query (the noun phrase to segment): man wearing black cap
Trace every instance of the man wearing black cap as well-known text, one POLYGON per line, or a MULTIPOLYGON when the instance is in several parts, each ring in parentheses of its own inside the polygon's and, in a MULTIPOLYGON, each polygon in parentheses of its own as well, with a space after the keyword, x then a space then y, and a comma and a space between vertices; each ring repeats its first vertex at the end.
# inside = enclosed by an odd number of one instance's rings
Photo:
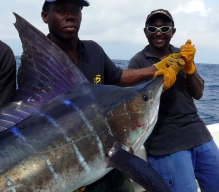
POLYGON ((132 58, 129 63, 129 69, 136 69, 149 67, 165 58, 170 54, 180 52, 185 61, 185 65, 177 75, 176 83, 162 94, 159 112, 158 120, 152 133, 145 144, 149 164, 160 174, 169 186, 172 192, 197 192, 196 180, 198 180, 201 190, 207 192, 219 192, 219 151, 203 121, 199 117, 193 99, 201 99, 204 87, 204 82, 197 73, 194 63, 195 48, 191 44, 190 39, 179 49, 171 45, 170 41, 176 31, 174 27, 174 21, 170 13, 167 10, 159 9, 150 13, 146 19, 144 31, 149 43, 146 47, 132 58))
MULTIPOLYGON (((41 15, 44 22, 48 24, 49 32, 48 36, 52 42, 59 46, 74 62, 92 84, 108 84, 125 86, 134 84, 154 75, 154 74, 158 70, 153 66, 146 69, 130 70, 123 70, 115 66, 99 45, 93 41, 83 41, 78 38, 78 34, 82 18, 81 9, 82 11, 83 6, 89 6, 89 3, 85 0, 44 0, 43 9, 41 15)), ((110 191, 119 192, 130 192, 134 190, 131 184, 127 178, 117 170, 113 170, 108 174, 97 182, 86 187, 85 191, 89 191, 112 192, 110 191)), ((157 68, 164 68, 164 72, 158 73, 164 76, 164 78, 166 83, 164 87, 166 89, 170 87, 175 81, 175 76, 178 71, 171 68, 166 68, 166 60, 156 64, 157 68), (165 78, 167 74, 169 78, 165 78)), ((178 59, 173 63, 178 66, 178 59)), ((20 70, 20 74, 22 74, 22 70, 20 70)))

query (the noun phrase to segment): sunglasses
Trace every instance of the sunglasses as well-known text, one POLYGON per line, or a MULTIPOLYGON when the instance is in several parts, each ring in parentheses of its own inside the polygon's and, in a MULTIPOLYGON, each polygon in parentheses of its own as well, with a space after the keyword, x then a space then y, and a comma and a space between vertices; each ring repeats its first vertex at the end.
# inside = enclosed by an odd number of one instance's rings
POLYGON ((150 27, 146 27, 147 31, 151 33, 157 33, 159 31, 162 33, 167 33, 174 27, 166 26, 157 27, 153 26, 148 26, 150 27))

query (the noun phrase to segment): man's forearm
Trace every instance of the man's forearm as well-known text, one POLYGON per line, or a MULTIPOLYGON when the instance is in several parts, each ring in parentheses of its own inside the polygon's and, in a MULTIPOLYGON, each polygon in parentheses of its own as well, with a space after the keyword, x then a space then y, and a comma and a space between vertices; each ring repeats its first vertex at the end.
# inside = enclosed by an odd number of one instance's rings
POLYGON ((150 66, 152 67, 148 67, 140 69, 124 69, 122 75, 120 79, 119 85, 122 86, 130 86, 135 84, 141 81, 146 80, 151 78, 157 70, 156 69, 154 66, 150 66))
POLYGON ((190 93, 193 98, 198 100, 203 96, 204 84, 203 80, 200 78, 196 71, 192 74, 190 74, 186 75, 186 81, 187 87, 190 93))

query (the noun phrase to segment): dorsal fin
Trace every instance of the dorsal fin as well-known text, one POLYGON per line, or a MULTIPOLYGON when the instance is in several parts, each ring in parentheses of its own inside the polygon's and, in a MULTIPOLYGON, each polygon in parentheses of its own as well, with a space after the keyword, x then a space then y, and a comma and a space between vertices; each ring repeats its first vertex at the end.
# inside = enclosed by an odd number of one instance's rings
POLYGON ((38 109, 44 104, 56 96, 83 84, 89 82, 68 56, 57 46, 53 43, 41 32, 21 17, 15 13, 16 21, 15 26, 19 33, 23 48, 23 53, 21 58, 22 72, 20 77, 21 79, 18 89, 14 97, 13 101, 6 106, 0 109, 0 131, 7 129, 18 123, 38 109))
POLYGON ((14 13, 16 18, 15 26, 19 33, 20 38, 22 42, 23 48, 23 52, 21 60, 21 63, 23 67, 22 82, 18 89, 31 91, 31 96, 37 92, 36 96, 48 95, 57 95, 85 83, 88 83, 88 81, 81 72, 67 55, 47 37, 41 32, 21 17, 14 13), (32 93, 33 89, 35 91, 32 93))

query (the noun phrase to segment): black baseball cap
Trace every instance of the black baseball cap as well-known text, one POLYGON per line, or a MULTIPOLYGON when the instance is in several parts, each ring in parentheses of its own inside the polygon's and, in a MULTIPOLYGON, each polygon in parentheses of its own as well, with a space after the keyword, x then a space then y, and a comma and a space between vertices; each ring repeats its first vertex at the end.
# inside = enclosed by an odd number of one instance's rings
MULTIPOLYGON (((78 3, 82 6, 88 6, 91 4, 86 0, 77 0, 78 3)), ((44 0, 43 3, 42 10, 43 10, 46 2, 50 3, 48 2, 54 2, 58 0, 44 0)))
POLYGON ((153 11, 147 16, 146 20, 146 24, 145 22, 146 25, 149 21, 151 19, 156 15, 156 16, 159 15, 163 17, 163 16, 169 19, 173 24, 174 27, 174 21, 171 14, 170 15, 169 11, 162 9, 158 9, 153 11))

